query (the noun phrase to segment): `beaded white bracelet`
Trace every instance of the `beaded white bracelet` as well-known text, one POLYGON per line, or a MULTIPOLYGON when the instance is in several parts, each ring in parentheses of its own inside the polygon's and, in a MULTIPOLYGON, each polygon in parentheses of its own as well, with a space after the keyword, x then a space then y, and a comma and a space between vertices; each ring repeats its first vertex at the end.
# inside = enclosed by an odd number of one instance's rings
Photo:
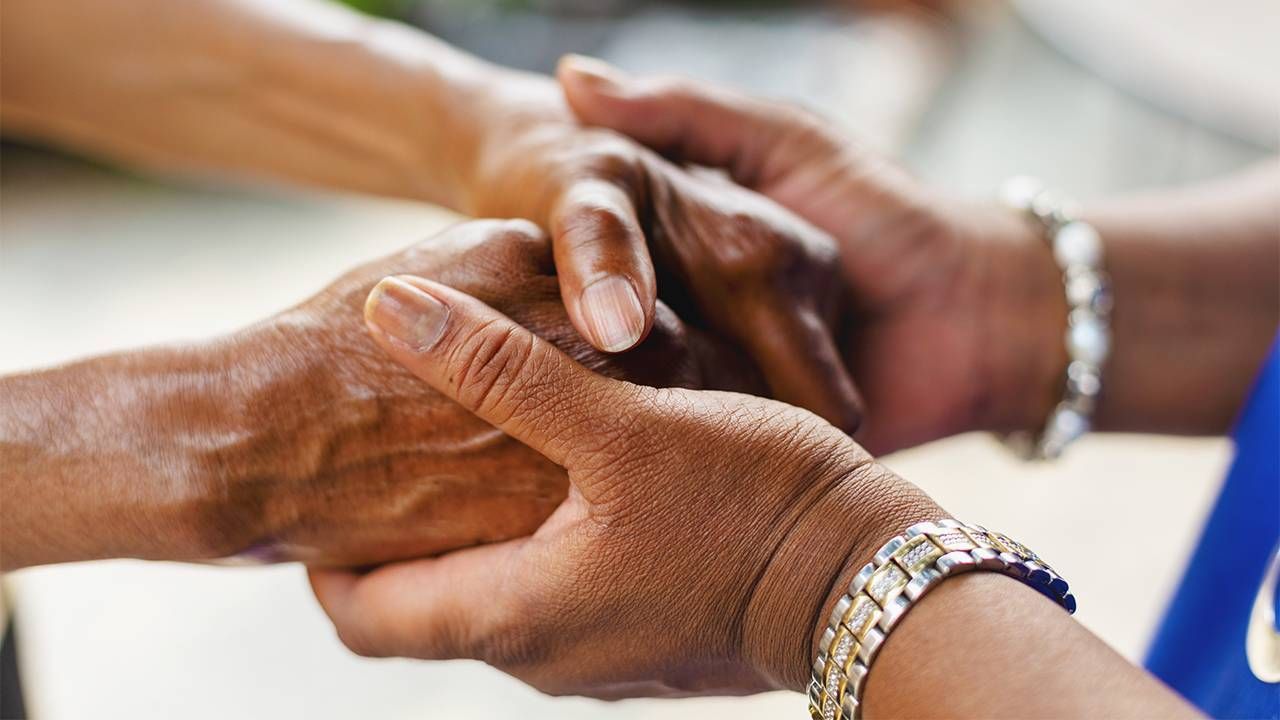
POLYGON ((1054 258, 1061 270, 1068 308, 1068 318, 1065 342, 1068 359, 1062 398, 1051 412, 1042 431, 1013 433, 1005 437, 1006 444, 1026 460, 1057 459, 1067 446, 1091 429, 1093 415, 1102 386, 1102 370, 1110 351, 1110 317, 1112 302, 1109 279, 1103 269, 1103 244, 1095 228, 1076 217, 1074 203, 1047 189, 1037 180, 1027 177, 1015 177, 1006 182, 1001 192, 1002 200, 1011 207, 1024 213, 1043 228, 1054 258))
POLYGON ((915 602, 949 576, 973 570, 997 571, 1017 579, 1052 599, 1072 614, 1077 605, 1067 583, 1033 551, 1003 534, 950 519, 913 525, 902 535, 891 538, 857 574, 829 617, 828 625, 820 641, 808 693, 810 715, 813 720, 857 720, 861 714, 861 700, 867 674, 886 637, 915 602))

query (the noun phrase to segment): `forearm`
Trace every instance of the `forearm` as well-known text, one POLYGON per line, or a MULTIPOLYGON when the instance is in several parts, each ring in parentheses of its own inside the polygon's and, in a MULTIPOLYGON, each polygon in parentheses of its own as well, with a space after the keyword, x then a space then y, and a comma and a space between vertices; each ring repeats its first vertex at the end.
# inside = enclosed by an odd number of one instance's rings
POLYGON ((1015 580, 995 573, 977 572, 948 579, 910 611, 889 637, 868 676, 865 697, 865 717, 1106 718, 1176 718, 1197 716, 1192 708, 1147 673, 1124 659, 1053 603, 1015 580))
POLYGON ((1113 349, 1104 372, 1104 390, 1097 413, 1097 426, 1105 430, 1213 434, 1224 433, 1243 404, 1280 323, 1280 168, 1272 164, 1219 182, 1100 204, 1086 214, 1099 230, 1106 248, 1106 265, 1114 283, 1113 349))
MULTIPOLYGON (((1212 183, 1101 202, 1082 213, 1097 229, 1103 241, 1105 270, 1110 274, 1114 308, 1111 317, 1111 342, 1094 427, 1105 431, 1216 434, 1225 433, 1242 404, 1280 323, 1280 170, 1268 166, 1212 183)), ((1067 360, 1063 339, 1067 310, 1058 268, 1036 224, 1006 216, 984 223, 991 258, 985 291, 984 358, 989 400, 976 430, 1038 430, 1061 395, 1067 360)))
MULTIPOLYGON (((1181 700, 1142 670, 1123 659, 1051 601, 1017 581, 997 573, 981 571, 949 578, 915 604, 889 635, 870 672, 863 697, 867 717, 1182 717, 1194 714, 1181 700)), ((812 661, 831 612, 850 582, 886 541, 916 522, 946 519, 947 513, 922 492, 876 463, 862 466, 809 501, 796 504, 802 511, 795 521, 781 524, 788 531, 759 580, 743 622, 747 657, 780 687, 803 691, 808 684, 812 661)))
POLYGON ((99 358, 49 370, 0 378, 0 489, 4 510, 2 568, 9 569, 39 564, 120 557, 187 560, 208 559, 229 552, 216 537, 216 490, 209 469, 219 445, 236 443, 234 386, 238 372, 220 352, 209 347, 152 350, 99 358))
POLYGON ((426 200, 458 207, 465 193, 483 114, 496 71, 483 63, 404 25, 368 18, 332 4, 307 0, 263 4, 236 0, 198 0, 176 4, 163 0, 126 0, 122 2, 14 0, 0 7, 4 58, 0 70, 0 114, 5 132, 48 141, 151 169, 250 176, 322 187, 426 200))

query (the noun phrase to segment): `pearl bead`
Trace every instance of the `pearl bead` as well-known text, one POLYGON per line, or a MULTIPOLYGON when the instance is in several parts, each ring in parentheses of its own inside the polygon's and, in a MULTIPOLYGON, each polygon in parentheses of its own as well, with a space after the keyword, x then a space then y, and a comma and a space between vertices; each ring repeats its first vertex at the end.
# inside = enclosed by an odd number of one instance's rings
POLYGON ((1066 293, 1069 304, 1073 307, 1091 307, 1095 296, 1101 289, 1101 283, 1095 274, 1086 270, 1079 272, 1069 272, 1066 282, 1066 293))
POLYGON ((1067 335, 1066 341, 1072 357, 1096 366, 1102 366, 1109 352, 1109 339, 1102 323, 1091 313, 1073 313, 1067 335))
POLYGON ((1085 223, 1073 221, 1067 223, 1057 230, 1053 239, 1053 250, 1056 259, 1062 267, 1080 266, 1096 267, 1100 264, 1102 253, 1101 239, 1095 229, 1085 223))
POLYGON ((1045 459, 1054 459, 1060 456, 1065 447, 1086 433, 1090 428, 1090 424, 1087 418, 1078 411, 1068 408, 1059 407, 1052 415, 1041 440, 1041 449, 1045 459))
POLYGON ((1098 395, 1101 390, 1101 379, 1095 367, 1087 363, 1079 361, 1075 361, 1069 364, 1067 373, 1068 377, 1068 387, 1072 394, 1084 398, 1092 398, 1098 395))
POLYGON ((1063 409, 1056 414, 1053 424, 1055 432, 1060 436, 1068 440, 1073 440, 1085 434, 1089 428, 1089 421, 1077 411, 1069 409, 1063 409))

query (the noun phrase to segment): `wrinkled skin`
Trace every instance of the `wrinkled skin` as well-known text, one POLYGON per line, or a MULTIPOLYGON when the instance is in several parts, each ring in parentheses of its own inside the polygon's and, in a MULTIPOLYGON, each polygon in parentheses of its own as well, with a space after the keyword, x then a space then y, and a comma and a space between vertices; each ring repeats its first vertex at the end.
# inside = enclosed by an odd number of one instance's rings
POLYGON ((512 229, 493 223, 470 223, 351 272, 306 303, 248 331, 268 344, 252 352, 271 361, 276 376, 257 393, 247 412, 258 419, 245 439, 212 455, 226 500, 212 505, 209 519, 244 557, 271 560, 293 559, 319 565, 356 565, 435 553, 530 533, 565 496, 564 471, 430 389, 372 346, 363 327, 359 310, 370 288, 386 274, 411 273, 461 287, 499 308, 588 367, 611 376, 657 386, 714 387, 747 391, 760 388, 755 371, 716 341, 683 323, 663 305, 649 339, 629 354, 609 357, 590 348, 568 323, 559 298, 548 240, 529 226, 512 229))
POLYGON ((579 292, 604 273, 630 277, 643 302, 655 292, 683 317, 697 318, 730 339, 759 367, 773 397, 813 411, 844 430, 853 431, 860 421, 859 399, 841 360, 836 333, 843 309, 837 249, 831 237, 768 199, 710 173, 685 171, 610 129, 584 128, 573 119, 553 83, 540 78, 511 82, 492 135, 502 140, 487 144, 477 163, 470 213, 480 217, 522 217, 536 221, 551 233, 564 302, 571 316, 582 314, 579 292))
POLYGON ((809 412, 782 403, 742 394, 645 387, 594 374, 479 301, 448 287, 406 275, 381 282, 366 309, 372 333, 383 349, 430 385, 567 469, 572 490, 556 511, 532 536, 426 559, 385 565, 367 573, 312 571, 313 587, 345 643, 361 655, 481 659, 551 694, 580 694, 602 697, 739 693, 802 685, 815 617, 849 557, 863 557, 890 529, 941 512, 917 490, 876 464, 848 436, 809 412))
POLYGON ((560 78, 571 106, 584 122, 624 132, 673 160, 726 169, 735 181, 773 200, 835 237, 839 255, 839 279, 847 303, 840 313, 840 354, 864 400, 865 418, 855 437, 876 455, 965 431, 1026 429, 1042 422, 1056 398, 1065 360, 1060 341, 1065 313, 1058 285, 1060 273, 1033 228, 1007 209, 962 202, 938 194, 890 162, 841 135, 830 123, 792 106, 743 96, 727 90, 679 78, 634 78, 596 61, 576 60, 562 64, 560 78))

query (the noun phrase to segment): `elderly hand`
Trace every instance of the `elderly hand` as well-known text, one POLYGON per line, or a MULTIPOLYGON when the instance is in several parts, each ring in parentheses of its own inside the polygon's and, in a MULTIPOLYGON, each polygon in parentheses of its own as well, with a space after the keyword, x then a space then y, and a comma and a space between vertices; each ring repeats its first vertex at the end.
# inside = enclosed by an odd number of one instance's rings
POLYGON ((647 341, 625 356, 602 355, 584 342, 567 321, 557 290, 549 243, 541 232, 525 221, 462 224, 402 252, 355 270, 300 306, 228 337, 209 343, 133 352, 0 380, 0 477, 6 509, 4 567, 100 558, 299 560, 312 564, 348 566, 416 556, 523 535, 535 529, 565 495, 564 471, 425 386, 372 345, 359 316, 369 289, 388 273, 410 272, 448 282, 480 296, 583 363, 606 374, 648 384, 763 390, 755 370, 724 343, 683 323, 662 303, 647 341))
POLYGON ((843 356, 863 394, 867 418, 856 438, 877 454, 967 430, 1009 430, 1038 427, 1056 399, 1065 357, 1061 340, 1065 308, 1054 262, 1030 227, 1004 209, 961 203, 939 196, 896 167, 846 139, 821 120, 802 111, 685 80, 632 78, 596 60, 567 58, 559 73, 569 103, 584 122, 620 131, 674 159, 727 169, 736 181, 767 196, 833 235, 837 241, 849 305, 843 312, 848 324, 837 331, 843 342, 843 356))
POLYGON ((564 471, 431 390, 370 344, 359 313, 371 286, 388 273, 411 272, 464 288, 507 312, 520 323, 586 365, 603 373, 645 384, 759 390, 755 369, 736 361, 725 345, 686 325, 661 303, 652 333, 634 352, 619 356, 604 355, 588 346, 569 325, 559 298, 549 244, 543 234, 528 223, 483 221, 460 224, 432 239, 351 272, 306 303, 275 318, 254 335, 269 337, 269 348, 247 348, 274 379, 253 398, 245 430, 251 440, 218 461, 228 502, 217 505, 217 522, 253 543, 256 556, 346 566, 431 554, 478 543, 506 539, 531 532, 565 496, 564 471), (247 518, 255 536, 245 537, 247 518))
POLYGON ((607 697, 738 692, 803 686, 820 609, 850 558, 866 558, 891 533, 940 512, 924 495, 883 468, 839 430, 809 412, 781 403, 740 394, 645 387, 592 373, 540 338, 477 299, 435 282, 404 276, 383 280, 370 296, 365 318, 380 347, 432 387, 568 470, 571 491, 552 516, 531 537, 378 568, 368 573, 312 570, 313 589, 347 645, 360 654, 481 659, 547 692, 607 697))
POLYGON ((809 409, 851 432, 860 420, 859 400, 840 356, 832 329, 840 325, 842 308, 836 248, 830 237, 764 198, 709 174, 690 175, 613 131, 583 127, 571 116, 554 82, 513 74, 494 84, 468 184, 471 189, 464 210, 478 217, 527 217, 550 230, 565 308, 574 324, 595 347, 612 352, 627 350, 649 331, 656 297, 660 296, 685 317, 695 317, 737 343, 761 371, 774 397, 809 409))

